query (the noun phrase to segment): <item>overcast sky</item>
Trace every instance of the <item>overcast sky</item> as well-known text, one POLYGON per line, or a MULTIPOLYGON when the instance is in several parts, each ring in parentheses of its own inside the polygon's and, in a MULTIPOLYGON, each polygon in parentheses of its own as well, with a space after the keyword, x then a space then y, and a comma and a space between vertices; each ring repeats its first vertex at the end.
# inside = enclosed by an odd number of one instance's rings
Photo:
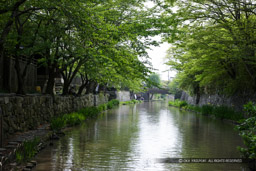
MULTIPOLYGON (((151 59, 152 64, 155 69, 157 69, 158 70, 154 71, 160 75, 162 80, 168 80, 168 69, 169 71, 169 77, 174 77, 176 73, 177 72, 171 71, 170 72, 170 67, 164 64, 166 61, 165 56, 166 58, 166 53, 168 49, 170 46, 170 44, 166 43, 164 43, 157 47, 151 47, 152 50, 149 50, 147 51, 151 59)), ((161 38, 156 38, 159 39, 161 38)))
MULTIPOLYGON (((166 53, 170 46, 170 44, 166 43, 164 43, 157 47, 152 46, 151 49, 153 50, 149 50, 147 51, 151 59, 152 64, 155 69, 157 69, 155 72, 159 74, 161 76, 161 80, 168 80, 168 69, 169 71, 169 78, 172 77, 173 77, 177 74, 176 73, 175 71, 170 71, 170 67, 169 67, 163 63, 167 62, 166 61, 165 56, 166 58, 166 53)), ((148 7, 153 7, 154 5, 155 4, 151 1, 149 1, 144 4, 148 7)), ((161 40, 161 37, 159 36, 157 36, 152 39, 159 41, 161 40)), ((176 8, 176 7, 174 7, 173 9, 175 12, 176 8)))

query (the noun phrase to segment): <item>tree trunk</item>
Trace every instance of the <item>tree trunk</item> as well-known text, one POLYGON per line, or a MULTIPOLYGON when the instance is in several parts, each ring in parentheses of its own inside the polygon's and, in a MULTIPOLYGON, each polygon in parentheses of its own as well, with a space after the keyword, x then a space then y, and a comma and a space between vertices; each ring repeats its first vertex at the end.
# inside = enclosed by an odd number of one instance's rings
POLYGON ((199 91, 196 95, 196 105, 198 105, 200 101, 200 93, 199 91))
POLYGON ((89 82, 88 77, 85 73, 85 75, 81 74, 80 73, 81 76, 82 84, 79 88, 79 90, 77 94, 78 96, 82 95, 84 89, 85 89, 89 82))
POLYGON ((96 82, 94 81, 90 81, 88 85, 86 87, 86 94, 93 93, 94 93, 95 89, 96 82))
POLYGON ((200 101, 200 89, 199 85, 197 85, 194 91, 194 92, 196 95, 196 105, 198 105, 200 101))
POLYGON ((63 77, 64 78, 64 82, 62 95, 67 95, 69 93, 70 81, 69 83, 68 79, 66 79, 63 77))
MULTIPOLYGON (((4 88, 4 72, 5 74, 4 69, 4 60, 2 52, 3 53, 0 49, 0 89, 4 88)), ((6 79, 5 81, 7 81, 6 79)))
MULTIPOLYGON (((150 98, 150 100, 152 100, 154 95, 153 93, 150 98)), ((150 94, 149 93, 149 95, 150 95, 150 94)))
POLYGON ((81 96, 83 91, 85 88, 87 84, 82 84, 79 89, 78 93, 76 94, 79 96, 81 96))
POLYGON ((46 93, 47 94, 54 95, 54 89, 55 81, 55 77, 56 73, 52 71, 52 68, 49 73, 49 76, 47 84, 46 93))
POLYGON ((19 94, 25 95, 24 84, 24 83, 26 79, 26 75, 23 79, 21 72, 22 72, 20 66, 20 65, 18 57, 16 57, 15 62, 15 67, 17 78, 18 84, 18 88, 16 93, 19 94))

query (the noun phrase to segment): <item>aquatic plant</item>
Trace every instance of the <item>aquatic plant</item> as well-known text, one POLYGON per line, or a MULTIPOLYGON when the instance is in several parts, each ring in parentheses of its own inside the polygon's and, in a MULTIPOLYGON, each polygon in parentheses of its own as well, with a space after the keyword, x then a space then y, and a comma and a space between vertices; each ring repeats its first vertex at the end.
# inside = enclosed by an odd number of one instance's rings
POLYGON ((189 104, 185 101, 180 101, 179 106, 179 108, 182 108, 188 105, 189 104))
POLYGON ((217 118, 224 119, 228 119, 236 121, 238 121, 244 118, 242 114, 243 113, 237 112, 233 109, 229 107, 225 106, 221 105, 223 106, 216 106, 214 107, 212 112, 217 118))
POLYGON ((106 104, 102 104, 98 106, 98 110, 101 112, 107 110, 107 105, 106 104))
POLYGON ((59 131, 60 130, 66 126, 66 120, 62 117, 56 117, 58 118, 53 118, 50 122, 50 128, 55 131, 59 131))
POLYGON ((77 113, 81 113, 83 116, 88 117, 93 117, 97 116, 98 113, 100 113, 100 109, 97 107, 93 106, 91 107, 87 107, 82 109, 77 113))
POLYGON ((132 104, 142 103, 144 101, 138 100, 132 99, 134 100, 128 101, 120 102, 121 105, 125 105, 132 104))
POLYGON ((40 139, 37 137, 36 136, 33 140, 29 140, 24 142, 23 143, 22 147, 17 150, 16 153, 16 161, 19 163, 25 162, 30 160, 34 157, 37 152, 37 146, 40 142, 40 139))
POLYGON ((201 113, 202 109, 201 107, 196 105, 191 105, 189 104, 185 106, 184 109, 187 110, 201 113))
POLYGON ((54 118, 51 120, 50 124, 50 128, 54 131, 59 131, 66 126, 72 126, 77 125, 81 123, 88 118, 97 117, 98 114, 103 111, 109 109, 113 108, 115 106, 119 105, 119 101, 117 100, 112 100, 107 103, 108 104, 103 104, 96 107, 95 106, 83 108, 77 112, 69 113, 71 114, 66 114, 60 117, 54 118))
POLYGON ((211 105, 204 105, 201 107, 201 111, 202 115, 209 115, 213 114, 213 109, 215 108, 211 105))
MULTIPOLYGON (((187 104, 187 102, 176 99, 175 101, 170 101, 168 105, 178 107, 183 109, 201 113, 203 115, 212 115, 216 117, 217 118, 223 119, 227 119, 231 120, 238 121, 244 118, 243 114, 235 111, 233 108, 225 106, 214 106, 210 104, 204 105, 200 107, 201 106, 187 104)), ((253 113, 252 109, 254 108, 250 103, 249 105, 245 105, 247 111, 248 111, 251 113, 253 113)), ((256 107, 255 110, 256 112, 256 107)), ((256 116, 256 113, 255 114, 256 116)))
POLYGON ((185 101, 181 101, 177 99, 174 101, 169 101, 169 105, 172 106, 178 107, 180 108, 184 108, 189 104, 185 101))
POLYGON ((67 114, 63 115, 63 120, 65 120, 67 126, 72 126, 80 124, 80 123, 86 119, 86 118, 83 114, 79 113, 70 113, 72 114, 67 114))
POLYGON ((119 103, 119 100, 114 99, 110 101, 107 103, 107 108, 110 109, 111 109, 115 106, 119 105, 120 101, 119 103))

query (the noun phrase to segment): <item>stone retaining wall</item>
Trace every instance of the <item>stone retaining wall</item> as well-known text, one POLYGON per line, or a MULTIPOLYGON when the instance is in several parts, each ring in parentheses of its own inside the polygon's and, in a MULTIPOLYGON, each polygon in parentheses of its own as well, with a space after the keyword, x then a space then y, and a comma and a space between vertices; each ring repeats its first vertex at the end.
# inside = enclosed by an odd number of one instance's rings
POLYGON ((117 91, 116 94, 116 99, 118 99, 120 101, 130 101, 131 100, 130 96, 131 96, 129 91, 117 91))
MULTIPOLYGON (((256 96, 255 94, 251 94, 245 93, 243 94, 236 94, 231 96, 227 96, 215 94, 211 95, 207 94, 204 94, 200 96, 199 104, 198 105, 200 106, 210 104, 218 106, 220 106, 222 105, 231 107, 238 111, 242 111, 243 109, 243 105, 249 102, 250 101, 256 102, 256 96)), ((190 104, 195 105, 196 103, 196 97, 192 97, 186 93, 184 92, 182 92, 181 99, 186 101, 190 104)))
POLYGON ((48 95, 38 95, 16 96, 12 95, 6 96, 0 96, 0 106, 2 110, 3 122, 2 122, 4 138, 8 138, 11 135, 17 132, 22 132, 36 128, 42 124, 48 123, 52 117, 57 116, 68 113, 74 112, 86 107, 107 103, 109 95, 107 93, 106 95, 102 94, 96 95, 91 94, 79 97, 67 96, 57 96, 53 97, 48 95))

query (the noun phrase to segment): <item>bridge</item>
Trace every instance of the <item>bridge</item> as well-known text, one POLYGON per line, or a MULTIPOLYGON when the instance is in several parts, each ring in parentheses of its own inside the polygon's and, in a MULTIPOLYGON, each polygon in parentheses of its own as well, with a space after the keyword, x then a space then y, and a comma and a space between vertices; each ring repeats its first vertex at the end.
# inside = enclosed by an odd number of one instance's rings
POLYGON ((143 97, 144 100, 151 100, 153 99, 153 95, 156 94, 172 94, 168 92, 170 91, 167 89, 153 88, 149 88, 147 92, 141 93, 140 94, 138 97, 143 97))
POLYGON ((153 88, 149 89, 148 89, 147 93, 152 94, 172 94, 168 92, 170 91, 167 89, 166 89, 153 88))

